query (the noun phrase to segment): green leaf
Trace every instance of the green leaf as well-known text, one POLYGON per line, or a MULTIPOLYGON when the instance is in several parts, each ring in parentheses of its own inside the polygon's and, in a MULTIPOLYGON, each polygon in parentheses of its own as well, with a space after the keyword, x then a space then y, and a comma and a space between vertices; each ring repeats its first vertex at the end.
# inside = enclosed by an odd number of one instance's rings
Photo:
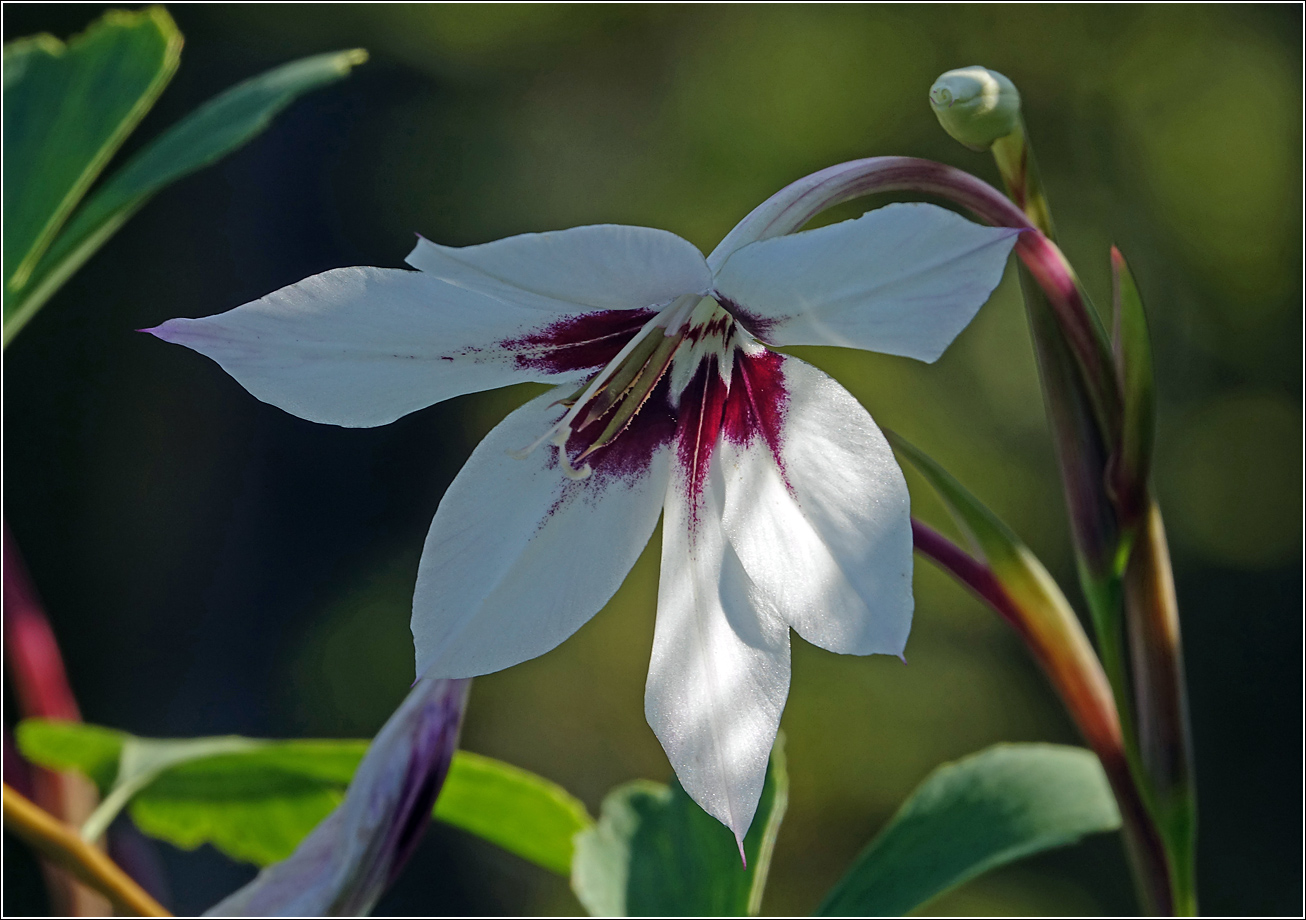
POLYGON ((271 742, 257 749, 194 760, 166 772, 133 799, 129 814, 142 832, 188 850, 207 842, 234 859, 263 866, 288 857, 303 838, 341 801, 348 783, 366 751, 366 740, 271 742))
POLYGON ((914 792, 826 898, 816 913, 826 916, 898 916, 993 868, 1044 850, 1073 843, 1088 834, 1115 830, 1121 822, 1106 778, 1096 757, 1087 750, 1057 745, 998 745, 937 769, 914 792))
MULTIPOLYGON (((86 724, 25 720, 15 732, 20 750, 31 761, 54 768, 79 770, 94 779, 106 798, 92 819, 105 826, 125 804, 142 832, 190 850, 207 842, 233 858, 263 866, 284 858, 338 804, 368 747, 366 740, 265 741, 232 736, 171 741, 146 739, 86 724)), ((458 750, 433 813, 436 819, 481 837, 551 871, 566 874, 570 867, 574 834, 594 824, 583 805, 557 785, 531 773, 484 756, 458 750)))
POLYGON ((341 79, 368 57, 362 48, 313 56, 283 65, 237 85, 204 104, 145 147, 105 182, 76 214, 33 270, 30 284, 6 311, 4 335, 7 343, 52 295, 107 239, 159 190, 169 184, 220 159, 264 131, 279 112, 303 94, 341 79))
POLYGON ((97 785, 101 796, 106 795, 117 774, 119 761, 124 743, 130 736, 118 731, 82 723, 29 719, 20 723, 15 730, 15 738, 18 748, 28 760, 51 769, 81 772, 97 785))
POLYGON ((1119 251, 1113 245, 1111 253, 1113 275, 1114 315, 1113 344, 1123 400, 1123 414, 1119 455, 1115 460, 1116 488, 1131 517, 1141 513, 1150 468, 1155 426, 1155 399, 1150 339, 1145 312, 1138 289, 1127 263, 1119 251))
POLYGON ((98 839, 107 829, 112 820, 133 797, 150 785, 164 772, 192 761, 230 752, 250 750, 261 742, 234 736, 175 740, 159 740, 130 737, 123 744, 114 784, 81 829, 82 836, 89 840, 98 839))
POLYGON ((458 751, 433 812, 437 819, 465 830, 561 875, 567 875, 571 870, 574 836, 595 824, 584 805, 559 786, 536 775, 499 761, 469 752, 458 751))
POLYGON ((182 37, 167 13, 159 6, 139 12, 111 10, 66 45, 47 34, 19 40, 4 48, 3 122, 4 130, 4 229, 3 252, 6 304, 11 293, 23 287, 35 263, 72 210, 116 150, 149 109, 171 77, 179 61, 182 37))
POLYGON ((741 916, 758 914, 777 833, 787 805, 788 785, 782 738, 776 738, 759 807, 743 844, 748 868, 741 865, 739 849, 731 831, 700 808, 676 782, 669 786, 640 780, 617 787, 605 798, 599 823, 577 837, 571 884, 581 902, 593 916, 741 916))

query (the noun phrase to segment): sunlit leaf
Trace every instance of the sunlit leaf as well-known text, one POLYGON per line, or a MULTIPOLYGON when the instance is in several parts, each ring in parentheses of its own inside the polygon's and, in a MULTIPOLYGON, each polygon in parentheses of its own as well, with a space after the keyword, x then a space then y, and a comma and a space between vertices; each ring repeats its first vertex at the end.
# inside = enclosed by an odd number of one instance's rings
POLYGON ((189 850, 207 842, 233 858, 262 866, 288 857, 303 838, 338 804, 367 747, 366 741, 300 741, 269 743, 255 750, 195 760, 168 771, 133 799, 129 814, 142 832, 189 850))
POLYGON ((140 12, 110 11, 65 45, 48 34, 17 40, 4 48, 3 124, 4 128, 4 238, 5 324, 10 320, 9 295, 24 286, 32 267, 100 171, 157 98, 177 66, 183 38, 164 9, 155 7, 140 12))
POLYGON ((598 824, 577 837, 571 884, 581 903, 595 916, 741 916, 758 914, 776 837, 787 805, 788 783, 781 737, 772 752, 760 804, 744 843, 747 868, 741 862, 738 846, 730 830, 701 809, 675 782, 670 786, 640 780, 617 787, 606 797, 598 824))
POLYGON ((899 916, 964 882, 1001 865, 1044 850, 1073 843, 1088 834, 1115 830, 1121 822, 1106 778, 1096 757, 1090 751, 1053 744, 997 745, 934 771, 912 794, 822 903, 817 914, 828 916, 899 916))
POLYGON ((499 761, 462 750, 456 754, 447 779, 435 806, 434 817, 479 836, 558 874, 567 875, 571 869, 574 835, 595 824, 584 805, 559 786, 536 775, 499 761))
POLYGON ((37 719, 29 719, 20 723, 15 730, 16 743, 23 755, 33 762, 52 769, 80 772, 95 782, 102 796, 108 792, 116 777, 123 745, 128 736, 121 732, 89 724, 37 719))
POLYGON ((6 307, 5 336, 6 343, 50 297, 107 239, 161 188, 223 157, 265 130, 277 113, 303 94, 342 78, 368 57, 362 48, 313 56, 284 65, 234 86, 203 105, 145 147, 108 179, 75 214, 33 270, 29 285, 6 307))
MULTIPOLYGON (((263 866, 283 858, 337 805, 368 747, 366 740, 268 741, 237 737, 166 740, 144 739, 89 724, 35 720, 21 722, 16 733, 19 748, 32 762, 58 769, 77 770, 93 778, 106 798, 93 820, 105 826, 124 805, 141 831, 189 850, 207 842, 231 857, 263 866)), ((481 755, 458 751, 433 812, 436 819, 475 834, 549 870, 565 875, 570 869, 575 834, 594 824, 583 805, 559 786, 529 772, 481 755)))

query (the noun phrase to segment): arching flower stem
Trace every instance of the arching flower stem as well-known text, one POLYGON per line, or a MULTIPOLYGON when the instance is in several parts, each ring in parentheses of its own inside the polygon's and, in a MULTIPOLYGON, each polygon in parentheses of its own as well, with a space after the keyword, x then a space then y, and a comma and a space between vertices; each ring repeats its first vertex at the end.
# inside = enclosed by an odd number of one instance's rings
POLYGON ((930 160, 910 157, 873 157, 846 162, 817 172, 779 191, 743 219, 707 259, 713 267, 736 249, 749 242, 793 233, 822 211, 849 200, 876 193, 911 191, 935 195, 966 209, 987 224, 1024 229, 1014 251, 1046 295, 1093 398, 1095 419, 1107 436, 1119 429, 1120 397, 1105 330, 1085 296, 1075 272, 1057 245, 1000 191, 968 173, 930 160))

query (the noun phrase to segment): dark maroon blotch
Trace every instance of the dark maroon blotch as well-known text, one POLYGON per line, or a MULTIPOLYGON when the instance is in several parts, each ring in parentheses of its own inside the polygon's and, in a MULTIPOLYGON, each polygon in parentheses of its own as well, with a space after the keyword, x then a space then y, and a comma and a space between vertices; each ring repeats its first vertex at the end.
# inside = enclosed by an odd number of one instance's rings
POLYGON ((775 326, 781 321, 777 318, 764 317, 749 310, 745 307, 716 293, 715 298, 721 306, 725 309, 739 322, 741 326, 754 336, 763 341, 769 341, 771 333, 775 326))
POLYGON ((779 464, 783 421, 788 402, 788 394, 784 379, 783 368, 784 356, 768 350, 751 356, 737 349, 732 372, 732 381, 724 415, 723 432, 726 439, 739 446, 746 446, 759 436, 768 445, 779 464))
MULTIPOLYGON (((638 479, 644 475, 654 452, 669 442, 676 432, 676 416, 669 399, 669 376, 664 374, 647 399, 620 435, 588 456, 584 462, 588 463, 593 471, 591 475, 601 481, 613 477, 629 480, 638 479)), ((591 445, 599 433, 605 429, 609 418, 620 406, 619 401, 608 413, 585 428, 573 433, 567 442, 568 456, 576 457, 591 445)))
POLYGON ((689 508, 689 524, 691 533, 697 525, 700 505, 717 439, 721 430, 724 410, 728 395, 726 386, 719 373, 716 356, 710 356, 701 362, 681 396, 676 437, 677 458, 685 475, 689 508))
POLYGON ((552 373, 563 373, 600 368, 607 364, 656 313, 653 309, 635 310, 607 310, 566 317, 520 338, 500 343, 500 347, 513 353, 517 366, 552 373))

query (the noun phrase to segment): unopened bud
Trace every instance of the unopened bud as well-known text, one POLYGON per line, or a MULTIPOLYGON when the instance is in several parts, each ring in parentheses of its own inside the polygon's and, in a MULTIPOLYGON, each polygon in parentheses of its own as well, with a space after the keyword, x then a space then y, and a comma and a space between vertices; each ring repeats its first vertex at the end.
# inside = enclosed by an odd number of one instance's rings
POLYGON ((1020 100, 1018 91, 1012 82, 1001 74, 980 66, 951 70, 939 77, 930 90, 931 105, 942 127, 957 141, 976 151, 987 150, 993 143, 1017 130, 1020 119, 1020 100))

